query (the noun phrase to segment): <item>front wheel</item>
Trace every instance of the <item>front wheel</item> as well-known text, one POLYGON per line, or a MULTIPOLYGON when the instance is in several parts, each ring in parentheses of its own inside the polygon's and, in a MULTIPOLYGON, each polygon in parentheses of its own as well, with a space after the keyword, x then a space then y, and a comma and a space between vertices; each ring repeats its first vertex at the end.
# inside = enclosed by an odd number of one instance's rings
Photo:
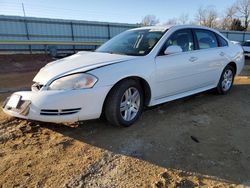
POLYGON ((120 82, 111 90, 105 102, 104 111, 106 118, 112 125, 121 126, 127 127, 131 125, 138 119, 142 112, 143 108, 143 104, 144 98, 141 86, 140 85, 137 81, 132 79, 128 79, 120 82))
POLYGON ((227 94, 231 89, 232 88, 235 74, 235 70, 231 65, 227 65, 223 71, 219 82, 216 89, 219 94, 227 94))

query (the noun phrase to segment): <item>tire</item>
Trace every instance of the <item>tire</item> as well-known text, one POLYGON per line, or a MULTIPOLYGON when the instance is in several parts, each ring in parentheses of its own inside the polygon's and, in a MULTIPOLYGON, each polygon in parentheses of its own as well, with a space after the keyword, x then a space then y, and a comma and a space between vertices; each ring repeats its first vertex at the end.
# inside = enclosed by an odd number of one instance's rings
POLYGON ((132 79, 128 79, 120 82, 112 88, 106 99, 104 106, 104 113, 106 118, 109 123, 115 126, 119 126, 128 127, 130 126, 137 121, 143 110, 143 103, 144 99, 143 92, 142 88, 138 81, 132 79), (139 101, 138 103, 138 99, 139 97, 139 101))
POLYGON ((221 75, 220 80, 218 84, 216 89, 218 94, 224 95, 228 93, 231 89, 233 85, 235 74, 235 70, 233 66, 229 65, 227 65, 224 69, 221 75))

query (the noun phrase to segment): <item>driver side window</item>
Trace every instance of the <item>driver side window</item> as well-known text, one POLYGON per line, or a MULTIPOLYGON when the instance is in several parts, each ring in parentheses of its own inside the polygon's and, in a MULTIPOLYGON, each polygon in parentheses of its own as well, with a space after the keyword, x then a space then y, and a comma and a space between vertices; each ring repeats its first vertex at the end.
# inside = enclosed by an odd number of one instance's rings
POLYGON ((163 46, 162 51, 161 49, 160 55, 164 55, 164 52, 167 47, 174 45, 176 45, 182 48, 183 52, 191 51, 194 50, 194 45, 192 31, 189 29, 185 29, 177 31, 170 36, 167 40, 163 46))

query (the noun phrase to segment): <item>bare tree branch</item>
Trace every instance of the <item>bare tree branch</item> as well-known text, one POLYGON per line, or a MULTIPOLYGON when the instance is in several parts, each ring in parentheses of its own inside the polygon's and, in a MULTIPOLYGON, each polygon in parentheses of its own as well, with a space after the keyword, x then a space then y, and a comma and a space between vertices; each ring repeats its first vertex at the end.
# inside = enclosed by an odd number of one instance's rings
POLYGON ((145 26, 150 26, 155 25, 159 23, 159 19, 157 19, 155 15, 147 15, 142 19, 141 24, 145 26))
POLYGON ((237 17, 236 15, 237 11, 237 7, 235 5, 231 5, 233 6, 228 7, 225 12, 225 16, 224 14, 221 25, 221 28, 225 30, 229 30, 230 29, 232 24, 235 18, 236 19, 237 17))
POLYGON ((236 8, 238 12, 240 17, 243 19, 244 25, 245 30, 247 30, 250 22, 250 0, 238 0, 236 4, 236 8))
POLYGON ((179 19, 178 19, 180 24, 187 24, 189 21, 189 15, 184 13, 180 15, 179 19))
POLYGON ((176 18, 172 18, 168 20, 162 25, 177 25, 178 23, 178 19, 176 18))
POLYGON ((196 17, 196 21, 197 21, 199 25, 207 26, 208 27, 215 28, 219 27, 218 24, 218 14, 215 8, 211 6, 209 6, 205 8, 201 7, 199 8, 195 17, 196 17))

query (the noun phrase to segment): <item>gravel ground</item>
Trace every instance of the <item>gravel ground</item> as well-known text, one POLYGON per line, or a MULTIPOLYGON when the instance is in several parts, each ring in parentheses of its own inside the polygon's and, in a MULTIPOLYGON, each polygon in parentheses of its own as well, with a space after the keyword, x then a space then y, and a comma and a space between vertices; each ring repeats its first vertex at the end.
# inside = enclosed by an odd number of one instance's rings
MULTIPOLYGON (((250 186, 250 74, 250 63, 247 63, 241 76, 236 78, 233 90, 226 96, 219 96, 210 91, 150 108, 146 109, 137 123, 129 128, 116 128, 101 120, 86 121, 79 124, 56 124, 33 122, 9 117, 0 110, 0 188, 11 187, 245 187, 250 186)), ((12 64, 5 64, 9 73, 0 73, 0 101, 4 100, 12 91, 30 87, 32 78, 37 70, 43 63, 33 68, 10 72, 11 67, 29 62, 36 63, 35 58, 27 58, 20 63, 17 57, 12 57, 12 64)))

